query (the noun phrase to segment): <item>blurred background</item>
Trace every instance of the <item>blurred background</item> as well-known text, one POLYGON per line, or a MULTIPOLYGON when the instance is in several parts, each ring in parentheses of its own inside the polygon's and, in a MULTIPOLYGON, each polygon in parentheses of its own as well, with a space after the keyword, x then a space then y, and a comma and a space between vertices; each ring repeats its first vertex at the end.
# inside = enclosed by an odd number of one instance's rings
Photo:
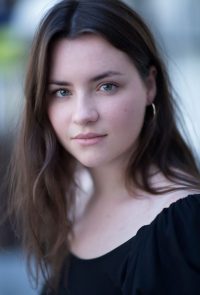
MULTIPOLYGON (((196 160, 200 163, 200 114, 199 116, 200 105, 200 0, 126 0, 126 2, 138 11, 144 18, 154 33, 168 68, 175 91, 178 93, 177 99, 184 116, 185 124, 182 128, 183 131, 188 130, 191 145, 196 155, 196 160)), ((5 172, 10 156, 17 126, 17 120, 19 117, 23 102, 23 90, 25 71, 30 47, 35 29, 41 17, 49 7, 59 1, 55 0, 0 0, 0 185, 5 172)), ((28 279, 26 272, 25 260, 18 241, 14 235, 7 220, 0 228, 0 295, 28 295, 39 294, 39 290, 32 288, 28 279)), ((0 203, 1 209, 7 197, 6 191, 0 190, 0 203)))

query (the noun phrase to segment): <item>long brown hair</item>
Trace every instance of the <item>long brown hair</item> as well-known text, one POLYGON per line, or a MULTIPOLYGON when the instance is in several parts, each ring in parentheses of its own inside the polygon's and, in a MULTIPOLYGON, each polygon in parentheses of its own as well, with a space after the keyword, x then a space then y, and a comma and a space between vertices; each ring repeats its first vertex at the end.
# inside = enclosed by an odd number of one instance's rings
MULTIPOLYGON (((151 33, 138 14, 118 0, 64 0, 52 8, 42 20, 34 40, 26 79, 25 92, 25 104, 19 136, 10 168, 11 178, 11 206, 17 217, 19 227, 22 231, 23 243, 27 250, 29 261, 33 255, 37 266, 36 273, 40 269, 45 274, 48 269, 54 274, 58 273, 63 260, 68 252, 68 235, 72 227, 72 221, 69 214, 73 207, 76 185, 75 174, 77 161, 61 146, 56 137, 47 114, 47 102, 46 95, 52 45, 60 38, 76 38, 82 34, 88 33, 101 35, 115 47, 126 53, 131 58, 143 80, 147 77, 150 67, 154 66, 157 71, 157 93, 154 101, 157 113, 153 120, 151 106, 147 107, 144 124, 140 135, 138 147, 134 153, 127 168, 127 183, 134 183, 144 190, 156 194, 160 193, 159 189, 152 186, 149 181, 150 167, 153 165, 169 179, 180 185, 195 188, 200 188, 199 172, 192 153, 179 132, 175 118, 175 103, 167 73, 164 65, 160 57, 151 33)), ((162 188, 163 192, 168 188, 162 188)))

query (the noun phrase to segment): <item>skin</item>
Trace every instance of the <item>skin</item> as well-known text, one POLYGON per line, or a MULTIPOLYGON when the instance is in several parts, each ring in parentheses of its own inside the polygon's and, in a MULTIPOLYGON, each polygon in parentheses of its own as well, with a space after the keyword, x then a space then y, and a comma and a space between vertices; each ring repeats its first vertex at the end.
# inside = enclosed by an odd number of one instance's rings
MULTIPOLYGON (((73 155, 82 166, 87 168, 93 181, 93 194, 86 199, 82 195, 77 203, 76 214, 70 244, 71 251, 76 255, 82 258, 93 258, 104 254, 123 243, 135 235, 138 229, 142 226, 150 223, 161 210, 175 200, 174 194, 169 194, 156 197, 142 192, 138 194, 144 198, 137 198, 127 191, 124 180, 124 172, 131 154, 137 146, 138 139, 144 120, 145 112, 147 105, 151 104, 156 94, 156 69, 152 67, 146 80, 142 80, 134 64, 125 53, 115 48, 102 37, 93 35, 85 35, 72 40, 62 39, 54 44, 51 59, 51 68, 49 76, 48 95, 49 102, 48 113, 50 121, 59 140, 66 150, 73 155), (93 134, 91 138, 84 139, 82 135, 93 134), (75 138, 81 134, 82 138, 75 138)), ((152 180, 155 184, 167 184, 165 178, 158 173, 152 180)), ((183 191, 175 195, 177 199, 182 197, 183 191)))
POLYGON ((146 106, 152 102, 154 98, 156 90, 154 78, 152 71, 145 82, 140 78, 139 74, 134 65, 126 54, 120 51, 115 48, 102 38, 94 35, 88 35, 72 40, 63 39, 55 44, 52 55, 52 63, 49 82, 49 98, 50 102, 48 112, 51 123, 60 141, 67 151, 71 153, 81 164, 89 168, 93 168, 116 164, 120 165, 127 162, 132 152, 137 144, 137 140, 143 124, 146 106), (83 140, 74 138, 78 135, 92 133, 104 136, 91 140, 83 140))

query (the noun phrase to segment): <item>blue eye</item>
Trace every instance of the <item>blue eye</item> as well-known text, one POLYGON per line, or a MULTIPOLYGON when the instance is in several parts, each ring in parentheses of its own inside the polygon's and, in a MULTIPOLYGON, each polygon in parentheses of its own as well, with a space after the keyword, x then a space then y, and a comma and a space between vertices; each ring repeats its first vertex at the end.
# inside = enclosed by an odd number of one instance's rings
POLYGON ((71 93, 69 90, 65 89, 60 89, 58 90, 57 90, 54 92, 57 97, 65 97, 70 95, 71 93))
POLYGON ((102 84, 99 89, 101 90, 99 91, 105 91, 103 92, 111 93, 115 91, 117 91, 115 90, 119 87, 118 86, 112 83, 104 83, 106 84, 102 84))

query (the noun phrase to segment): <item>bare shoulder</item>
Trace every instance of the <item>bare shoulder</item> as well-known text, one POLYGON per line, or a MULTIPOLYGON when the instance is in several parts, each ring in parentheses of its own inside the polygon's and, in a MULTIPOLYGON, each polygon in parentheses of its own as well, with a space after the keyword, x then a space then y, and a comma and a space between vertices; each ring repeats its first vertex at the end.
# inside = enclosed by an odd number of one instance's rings
POLYGON ((155 187, 165 187, 170 189, 170 191, 163 194, 160 194, 156 196, 154 195, 151 196, 154 201, 156 202, 159 200, 163 205, 163 207, 168 207, 173 203, 179 200, 179 199, 183 199, 188 197, 190 195, 196 194, 200 194, 200 189, 192 189, 188 184, 188 187, 183 188, 175 183, 174 183, 170 181, 164 176, 160 173, 156 173, 152 178, 152 182, 155 187))
POLYGON ((165 199, 166 200, 165 207, 168 207, 173 203, 181 199, 187 198, 189 196, 195 194, 200 194, 200 191, 189 189, 179 189, 181 190, 176 190, 166 194, 165 199))

